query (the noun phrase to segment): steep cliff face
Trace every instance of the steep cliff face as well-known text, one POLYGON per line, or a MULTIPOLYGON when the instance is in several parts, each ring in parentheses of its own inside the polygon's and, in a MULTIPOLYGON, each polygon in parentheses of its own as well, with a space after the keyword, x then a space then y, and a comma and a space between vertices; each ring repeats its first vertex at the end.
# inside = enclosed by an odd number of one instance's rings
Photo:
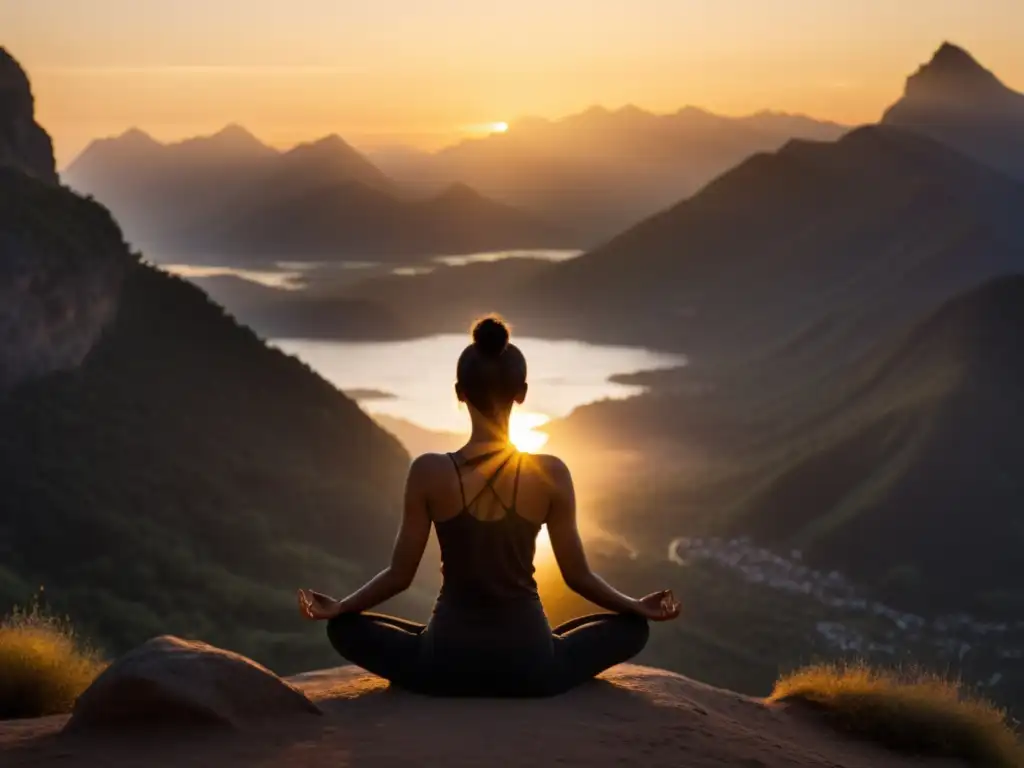
POLYGON ((82 361, 115 313, 121 284, 127 269, 137 261, 124 244, 119 229, 105 209, 95 203, 79 198, 62 188, 31 177, 14 168, 0 166, 0 392, 22 382, 55 371, 75 367, 82 361))
POLYGON ((12 166, 30 175, 51 183, 57 183, 58 177, 56 171, 51 139, 44 129, 36 123, 34 113, 34 100, 29 81, 24 71, 18 63, 4 48, 0 46, 0 166, 12 166))
POLYGON ((58 185, 50 137, 34 120, 34 103, 28 78, 16 60, 0 47, 0 391, 43 374, 76 366, 91 348, 116 309, 118 291, 126 270, 136 261, 125 246, 119 228, 103 207, 75 196, 58 185))

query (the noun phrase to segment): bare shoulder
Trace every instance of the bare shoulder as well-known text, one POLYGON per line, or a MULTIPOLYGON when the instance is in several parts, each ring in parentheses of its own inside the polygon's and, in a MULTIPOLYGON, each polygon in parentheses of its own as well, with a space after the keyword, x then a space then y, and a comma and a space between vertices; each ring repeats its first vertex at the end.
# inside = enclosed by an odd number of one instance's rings
POLYGON ((411 484, 427 485, 438 477, 441 472, 452 472, 451 460, 447 454, 441 453, 425 453, 414 459, 409 470, 409 480, 411 484))
POLYGON ((529 467, 531 471, 554 489, 564 489, 572 486, 572 478, 568 467, 563 460, 556 456, 548 454, 524 454, 524 467, 529 467))

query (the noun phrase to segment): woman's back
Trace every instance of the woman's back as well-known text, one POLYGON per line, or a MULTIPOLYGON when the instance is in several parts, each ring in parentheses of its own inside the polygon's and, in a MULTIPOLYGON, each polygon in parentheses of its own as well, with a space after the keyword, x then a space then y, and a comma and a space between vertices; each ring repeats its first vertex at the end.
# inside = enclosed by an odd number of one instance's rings
MULTIPOLYGON (((439 480, 440 501, 429 505, 441 549, 443 584, 438 600, 441 605, 452 604, 487 614, 499 612, 506 603, 538 600, 533 563, 536 539, 542 523, 535 508, 528 518, 519 511, 519 493, 523 478, 524 455, 509 446, 466 457, 460 452, 447 455, 451 465, 439 480), (453 477, 458 485, 458 506, 452 515, 450 481, 453 477)), ((532 463, 527 468, 527 475, 532 474, 532 463)))

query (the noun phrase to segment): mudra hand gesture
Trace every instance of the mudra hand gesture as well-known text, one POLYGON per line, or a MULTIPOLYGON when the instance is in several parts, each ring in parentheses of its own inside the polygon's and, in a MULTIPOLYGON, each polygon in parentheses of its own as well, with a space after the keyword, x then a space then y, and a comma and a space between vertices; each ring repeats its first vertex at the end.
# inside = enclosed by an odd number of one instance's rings
POLYGON ((676 618, 680 615, 681 606, 671 590, 664 590, 648 595, 638 600, 638 612, 645 618, 652 621, 668 621, 676 618))
POLYGON ((341 610, 340 602, 326 595, 307 589, 299 589, 297 593, 300 613, 303 617, 309 620, 328 620, 340 614, 341 610))

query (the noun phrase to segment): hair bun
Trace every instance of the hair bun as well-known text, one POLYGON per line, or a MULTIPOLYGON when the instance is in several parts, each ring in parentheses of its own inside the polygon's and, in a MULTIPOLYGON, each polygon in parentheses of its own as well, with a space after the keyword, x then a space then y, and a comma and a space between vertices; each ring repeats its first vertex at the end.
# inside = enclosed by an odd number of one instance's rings
POLYGON ((508 346, 510 335, 508 327, 499 317, 491 316, 482 319, 475 324, 472 333, 474 344, 484 357, 498 357, 508 346))

